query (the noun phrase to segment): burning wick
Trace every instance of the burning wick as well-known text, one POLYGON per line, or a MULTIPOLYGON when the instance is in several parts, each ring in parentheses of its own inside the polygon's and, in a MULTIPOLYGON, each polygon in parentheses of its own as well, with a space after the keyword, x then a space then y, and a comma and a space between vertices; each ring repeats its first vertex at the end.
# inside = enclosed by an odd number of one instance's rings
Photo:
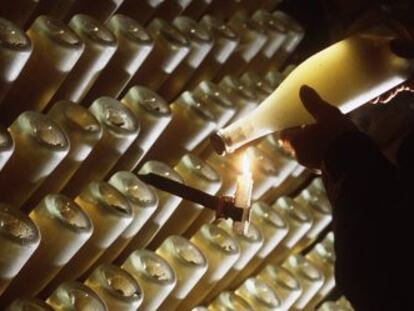
POLYGON ((245 153, 242 160, 242 174, 237 177, 237 181, 235 197, 235 206, 243 209, 243 214, 241 222, 237 221, 233 224, 236 231, 240 233, 247 234, 250 220, 251 208, 251 199, 253 187, 253 180, 252 175, 250 170, 250 166, 248 153, 245 153))

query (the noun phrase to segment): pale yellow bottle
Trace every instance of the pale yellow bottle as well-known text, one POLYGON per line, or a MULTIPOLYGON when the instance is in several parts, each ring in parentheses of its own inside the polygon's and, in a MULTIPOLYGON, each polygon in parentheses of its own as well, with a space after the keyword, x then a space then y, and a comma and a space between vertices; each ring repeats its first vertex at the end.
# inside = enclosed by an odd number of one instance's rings
POLYGON ((77 252, 91 236, 93 229, 92 222, 84 211, 70 199, 60 194, 49 194, 43 199, 35 209, 31 212, 29 216, 38 227, 41 235, 41 240, 40 244, 34 253, 3 295, 1 300, 9 302, 18 296, 25 297, 31 297, 37 295, 56 275, 60 270, 77 252))
POLYGON ((2 256, 0 258, 0 296, 32 255, 38 246, 41 238, 39 230, 32 220, 26 215, 18 210, 14 207, 4 204, 0 204, 0 243, 2 252, 2 256))
POLYGON ((215 137, 214 141, 217 151, 221 153, 230 152, 251 141, 267 134, 295 126, 312 123, 313 119, 303 106, 299 96, 299 88, 305 84, 314 88, 327 102, 340 108, 342 112, 347 113, 405 81, 412 74, 413 64, 411 60, 402 58, 393 53, 390 48, 390 37, 382 36, 378 34, 366 32, 355 35, 333 45, 312 56, 293 70, 290 74, 270 96, 259 105, 257 109, 244 118, 219 131, 215 137))
POLYGON ((191 240, 203 253, 206 256, 208 264, 208 269, 202 278, 182 302, 177 309, 180 310, 186 310, 197 305, 204 300, 217 283, 223 279, 230 269, 237 261, 240 256, 240 247, 236 240, 224 230, 213 224, 204 224, 194 235, 191 240))
MULTIPOLYGON (((185 184, 189 186, 212 195, 215 195, 221 186, 221 178, 213 168, 201 159, 190 153, 184 155, 174 168, 174 169, 183 179, 185 184)), ((174 234, 179 235, 183 234, 201 214, 206 213, 210 214, 212 218, 215 217, 215 211, 205 208, 198 204, 185 200, 183 200, 179 205, 171 216, 151 243, 151 247, 154 248, 158 247, 167 237, 174 234)))
POLYGON ((172 291, 176 285, 177 280, 175 272, 166 260, 153 252, 146 250, 137 250, 132 253, 122 265, 122 268, 133 276, 142 288, 144 298, 139 310, 150 311, 157 310, 162 303, 172 291))
POLYGON ((262 246, 258 252, 241 272, 234 281, 234 285, 237 285, 241 283, 259 267, 269 255, 281 242, 288 233, 290 228, 288 223, 281 214, 277 212, 264 202, 259 201, 252 204, 252 222, 260 231, 263 237, 264 241, 262 246))
POLYGON ((298 300, 302 293, 303 289, 301 284, 297 278, 290 272, 284 268, 280 266, 274 265, 268 265, 258 273, 256 277, 257 279, 262 281, 271 287, 275 292, 278 296, 281 301, 282 306, 282 310, 290 310, 293 304, 298 300))
POLYGON ((52 294, 47 298, 46 302, 56 311, 67 311, 71 310, 82 311, 110 311, 100 297, 91 289, 85 285, 81 283, 77 282, 66 282, 58 286, 52 294))
POLYGON ((36 298, 19 298, 15 300, 4 310, 7 311, 53 311, 53 308, 49 305, 47 304, 43 301, 36 298))
POLYGON ((241 297, 231 292, 227 291, 222 293, 211 302, 207 309, 209 311, 255 311, 255 309, 245 300, 241 297))
POLYGON ((275 291, 268 285, 264 282, 254 277, 248 279, 239 287, 235 290, 235 294, 239 296, 249 303, 253 308, 254 310, 267 311, 281 311, 285 310, 283 307, 282 302, 275 291))
POLYGON ((177 283, 172 292, 162 304, 159 308, 159 310, 172 311, 176 309, 184 298, 187 296, 200 280, 206 272, 208 268, 208 264, 207 259, 198 247, 188 240, 178 235, 172 235, 165 240, 155 252, 167 261, 175 271, 177 279, 177 283))
POLYGON ((142 289, 136 280, 126 271, 114 265, 105 265, 105 264, 96 268, 85 281, 84 284, 92 289, 105 303, 109 311, 136 311, 142 303, 143 297, 142 289))
POLYGON ((298 279, 302 287, 302 293, 298 300, 292 306, 291 310, 304 310, 308 304, 321 288, 324 282, 324 276, 322 270, 301 255, 290 255, 281 266, 288 270, 298 279))
POLYGON ((248 264, 258 252, 262 246, 264 241, 263 237, 258 227, 252 223, 249 224, 247 233, 236 231, 234 227, 234 223, 231 219, 225 220, 220 219, 216 222, 219 227, 223 229, 233 237, 238 243, 240 247, 240 257, 221 281, 216 284, 214 288, 206 298, 207 302, 215 297, 221 292, 227 288, 233 288, 233 281, 248 264))
POLYGON ((108 183, 122 193, 128 200, 132 208, 133 214, 133 220, 114 243, 110 247, 106 249, 104 254, 100 257, 95 266, 101 263, 110 263, 114 261, 130 243, 134 244, 136 240, 140 240, 140 231, 144 225, 155 212, 158 206, 159 200, 153 188, 144 183, 134 174, 129 172, 122 171, 117 173, 116 173, 109 179, 108 183))

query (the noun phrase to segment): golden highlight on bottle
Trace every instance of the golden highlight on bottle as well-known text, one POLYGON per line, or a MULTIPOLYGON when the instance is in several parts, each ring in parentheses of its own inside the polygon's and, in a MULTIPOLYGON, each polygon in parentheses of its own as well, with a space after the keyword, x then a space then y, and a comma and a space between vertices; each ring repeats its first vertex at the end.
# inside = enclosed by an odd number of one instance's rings
POLYGON ((13 206, 1 203, 0 206, 0 240, 2 252, 2 256, 0 258, 0 293, 1 295, 13 279, 19 272, 39 245, 41 236, 38 228, 28 216, 18 210, 13 206))
POLYGON ((311 300, 315 296, 322 286, 324 281, 324 276, 321 270, 315 265, 300 255, 290 255, 281 266, 288 270, 298 279, 302 287, 302 293, 301 295, 292 306, 292 310, 303 310, 311 300))
POLYGON ((159 18, 154 18, 147 27, 147 30, 154 39, 154 48, 151 53, 129 83, 128 88, 137 85, 145 86, 156 92, 170 74, 171 75, 177 67, 186 57, 189 54, 191 47, 189 40, 174 26, 169 24, 164 20, 159 18))
POLYGON ((14 150, 14 142, 10 134, 6 129, 1 126, 0 127, 0 172, 11 156, 14 150))
POLYGON ((112 170, 113 173, 122 170, 130 171, 134 170, 139 163, 144 157, 150 148, 154 145, 161 134, 165 129, 172 119, 172 113, 166 101, 156 93, 145 87, 139 86, 134 86, 129 90, 121 100, 121 103, 131 111, 140 124, 140 132, 137 138, 119 160, 112 170))
POLYGON ((152 50, 154 44, 153 39, 149 33, 139 24, 133 19, 125 15, 115 14, 105 25, 115 36, 118 43, 118 47, 114 54, 105 67, 100 73, 96 80, 82 101, 83 106, 89 106, 97 98, 103 96, 110 96, 117 98, 125 88, 134 75, 152 50))
MULTIPOLYGON (((181 176, 185 184, 192 187, 212 195, 215 195, 221 187, 221 178, 215 170, 200 158, 189 153, 184 155, 178 163, 174 166, 174 170, 181 176)), ((154 248, 158 247, 167 237, 174 234, 176 235, 180 235, 184 233, 204 210, 211 213, 214 218, 216 212, 209 210, 198 204, 183 200, 157 235, 152 242, 150 246, 154 248)))
POLYGON ((98 259, 111 244, 116 240, 132 221, 132 209, 126 197, 112 186, 104 182, 92 182, 76 197, 75 201, 89 217, 94 227, 93 233, 86 243, 82 246, 75 256, 71 259, 57 275, 48 287, 52 287, 64 281, 75 280, 84 274, 98 259))
POLYGON ((233 76, 226 76, 220 81, 219 85, 227 93, 237 106, 236 113, 229 122, 233 122, 247 115, 256 108, 259 103, 259 99, 255 91, 252 87, 233 76))
POLYGON ((53 293, 48 297, 46 302, 56 311, 64 311, 68 310, 87 311, 91 310, 98 311, 108 311, 108 310, 105 304, 100 298, 93 290, 79 282, 65 282, 57 287, 53 293))
POLYGON ((214 114, 208 106, 194 97, 192 93, 186 91, 175 101, 170 106, 172 113, 172 120, 155 144, 148 153, 148 158, 162 160, 167 162, 176 164, 186 151, 192 151, 208 137, 216 127, 215 118, 214 114), (175 146, 173 149, 169 146, 175 146))
POLYGON ((36 298, 19 298, 15 300, 4 310, 7 311, 25 311, 29 310, 40 311, 53 311, 52 307, 41 300, 36 298))
POLYGON ((134 311, 138 310, 143 301, 143 295, 141 287, 135 279, 126 271, 114 265, 101 265, 94 270, 85 281, 84 284, 93 290, 102 300, 107 306, 108 310, 125 311, 134 311))
POLYGON ((235 290, 235 294, 241 297, 248 302, 251 307, 255 310, 271 311, 281 311, 287 309, 283 309, 282 302, 275 291, 269 286, 265 283, 256 278, 249 278, 238 288, 235 290))
POLYGON ((175 272, 177 280, 177 283, 172 292, 162 304, 159 308, 159 310, 171 311, 175 310, 192 289, 199 281, 206 272, 208 267, 208 263, 206 258, 202 252, 192 243, 183 237, 176 235, 171 235, 154 251, 168 262, 175 272))
POLYGON ((146 25, 150 21, 158 7, 166 0, 143 0, 139 1, 131 0, 124 0, 124 1, 119 8, 118 12, 129 16, 135 20, 142 25, 146 25))
MULTIPOLYGON (((158 205, 151 217, 144 225, 139 232, 139 233, 123 252, 120 257, 121 260, 124 260, 128 254, 137 249, 146 247, 152 240, 176 209, 179 204, 182 200, 181 198, 155 188, 153 188, 158 198, 158 205)), ((148 161, 142 166, 138 172, 138 174, 147 174, 151 173, 165 177, 180 183, 185 183, 181 176, 166 164, 158 161, 148 161)))
POLYGON ((91 112, 82 106, 69 101, 57 101, 48 112, 48 116, 62 128, 66 134, 70 143, 70 148, 68 153, 62 161, 56 168, 39 187, 25 204, 29 208, 34 206, 40 202, 47 194, 60 192, 75 173, 85 159, 86 159, 102 136, 102 127, 91 112))
POLYGON ((213 224, 204 224, 194 235, 190 241, 200 249, 207 259, 208 265, 207 271, 202 278, 182 302, 178 308, 180 310, 186 310, 199 304, 209 293, 220 280, 227 274, 230 269, 236 262, 240 256, 240 247, 235 239, 230 236, 226 231, 213 224))
POLYGON ((234 281, 234 284, 237 285, 241 283, 259 267, 273 250, 276 248, 287 235, 289 231, 289 226, 287 222, 280 213, 277 213, 272 207, 261 201, 258 201, 252 204, 252 223, 259 229, 264 241, 262 246, 254 257, 250 261, 247 265, 238 275, 234 281))
POLYGON ((71 199, 59 194, 48 194, 29 215, 29 216, 39 229, 41 237, 40 244, 27 263, 10 285, 2 297, 2 301, 10 301, 16 297, 32 297, 37 295, 54 277, 65 264, 71 259, 90 237, 93 230, 93 226, 87 214, 76 204, 71 199))
POLYGON ((176 284, 177 279, 174 271, 165 259, 153 252, 146 250, 137 250, 132 253, 122 265, 122 269, 130 273, 136 280, 142 288, 144 298, 139 310, 149 311, 156 310, 173 290, 176 284))
POLYGON ((225 24, 222 20, 210 15, 205 15, 199 23, 201 25, 208 29, 213 36, 214 43, 211 52, 206 57, 203 62, 199 65, 186 85, 186 89, 191 90, 203 81, 210 81, 218 72, 221 67, 229 58, 235 50, 239 43, 239 37, 232 28, 225 24))
POLYGON ((136 240, 140 240, 140 231, 144 225, 155 212, 159 204, 157 195, 153 189, 141 181, 135 174, 124 171, 120 171, 111 176, 108 182, 111 185, 123 194, 128 200, 131 206, 133 214, 133 220, 121 234, 119 238, 108 248, 98 261, 98 263, 109 263, 116 259, 121 252, 126 248, 129 243, 134 244, 136 240))
MULTIPOLYGON (((45 179, 45 178, 51 174, 68 153, 70 142, 60 126, 50 118, 42 114, 32 111, 28 111, 21 114, 8 129, 11 135, 15 144, 15 149, 12 155, 3 168, 0 173, 0 182, 2 186, 0 190, 0 194, 3 202, 9 203, 18 208, 28 199, 45 179)), ((35 206, 28 206, 25 210, 30 210, 35 206)))
POLYGON ((45 16, 39 16, 27 32, 33 46, 33 50, 31 56, 17 79, 6 96, 3 100, 3 104, 7 105, 8 109, 2 113, 1 119, 5 124, 9 124, 22 112, 26 110, 32 110, 41 111, 48 105, 50 100, 70 71, 72 70, 82 53, 84 48, 84 44, 77 34, 63 23, 55 19, 45 16))
POLYGON ((295 276, 290 272, 284 268, 280 266, 274 265, 267 265, 257 274, 256 278, 271 287, 278 296, 281 301, 281 306, 282 310, 289 310, 292 306, 298 299, 301 295, 303 290, 301 284, 295 276))
POLYGON ((95 145, 93 149, 64 188, 63 192, 69 195, 77 195, 91 180, 101 180, 107 175, 122 155, 130 146, 136 138, 139 132, 139 125, 133 114, 118 101, 109 97, 99 97, 92 105, 89 109, 100 124, 103 130, 102 137, 95 145))
POLYGON ((174 19, 173 24, 180 32, 184 34, 189 41, 191 46, 191 50, 184 60, 179 64, 163 83, 158 92, 168 101, 174 100, 182 91, 194 72, 201 64, 213 47, 213 38, 211 33, 208 28, 201 24, 197 24, 197 22, 190 18, 185 16, 179 16, 174 19))
POLYGON ((84 44, 84 51, 76 64, 60 86, 53 98, 52 102, 58 100, 69 100, 77 103, 81 102, 101 72, 107 64, 115 52, 117 47, 117 41, 115 35, 105 26, 90 16, 82 14, 79 14, 72 17, 69 23, 69 27, 81 38, 84 44))
POLYGON ((225 126, 235 114, 237 109, 237 105, 231 99, 229 95, 225 92, 223 88, 216 84, 210 81, 203 81, 191 92, 197 100, 203 102, 213 113, 215 117, 217 126, 218 128, 225 126))
POLYGON ((225 291, 215 298, 208 307, 208 311, 214 311, 233 310, 254 311, 253 307, 245 300, 241 297, 231 292, 227 291, 225 291))
MULTIPOLYGON (((4 18, 0 18, 0 44, 1 42, 0 51, 0 104, 14 82, 17 78, 30 57, 32 50, 32 45, 30 40, 24 31, 8 20, 4 18)), ((3 14, 2 10, 9 5, 2 3, 0 10, 0 16, 8 17, 8 14, 3 14)), ((8 106, 0 105, 0 110, 3 114, 3 110, 7 109, 8 106)), ((16 3, 12 4, 16 6, 16 3)))
POLYGON ((257 253, 262 246, 264 241, 260 229, 251 223, 249 224, 248 231, 246 234, 236 231, 234 226, 234 222, 230 220, 218 220, 217 225, 231 235, 238 243, 240 247, 240 257, 223 279, 218 282, 215 287, 213 291, 211 291, 206 300, 209 301, 216 296, 221 292, 232 285, 234 280, 238 275, 248 264, 257 253))

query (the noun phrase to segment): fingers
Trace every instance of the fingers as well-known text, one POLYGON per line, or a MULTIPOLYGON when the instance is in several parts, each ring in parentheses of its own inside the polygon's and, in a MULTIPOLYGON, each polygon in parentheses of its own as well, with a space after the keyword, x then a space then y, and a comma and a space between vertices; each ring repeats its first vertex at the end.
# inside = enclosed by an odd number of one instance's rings
POLYGON ((310 114, 314 117, 316 121, 320 121, 329 120, 333 117, 336 117, 341 114, 339 109, 329 104, 321 98, 317 92, 309 86, 303 85, 300 89, 300 97, 304 106, 310 114))

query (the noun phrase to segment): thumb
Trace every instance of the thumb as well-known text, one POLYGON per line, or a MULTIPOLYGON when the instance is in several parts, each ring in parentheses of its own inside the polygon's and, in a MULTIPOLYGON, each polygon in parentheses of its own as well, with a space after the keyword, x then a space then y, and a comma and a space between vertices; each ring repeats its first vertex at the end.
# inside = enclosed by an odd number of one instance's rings
POLYGON ((342 113, 335 107, 324 101, 314 89, 304 84, 300 89, 299 95, 302 102, 307 111, 314 117, 316 121, 323 121, 331 119, 332 117, 336 117, 342 113))

